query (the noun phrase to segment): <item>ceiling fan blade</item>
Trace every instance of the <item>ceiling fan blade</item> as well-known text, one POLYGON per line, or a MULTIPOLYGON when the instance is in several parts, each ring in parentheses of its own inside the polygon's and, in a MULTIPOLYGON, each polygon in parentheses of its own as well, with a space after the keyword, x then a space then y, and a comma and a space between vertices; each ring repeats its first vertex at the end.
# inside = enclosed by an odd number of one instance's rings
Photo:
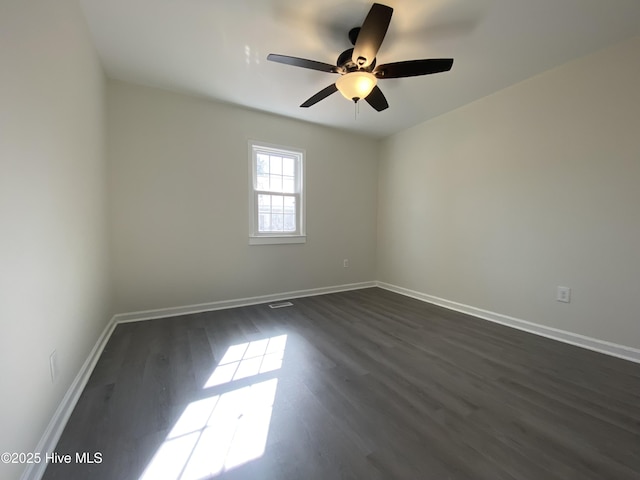
POLYGON ((425 59, 421 60, 415 60, 391 63, 377 66, 372 73, 380 79, 410 77, 438 73, 448 71, 452 68, 453 59, 425 59))
POLYGON ((393 8, 378 3, 374 3, 363 23, 356 40, 352 57, 353 62, 361 68, 369 66, 374 60, 386 34, 393 12, 393 8))
POLYGON ((388 103, 384 95, 378 86, 375 86, 369 95, 365 99, 375 110, 379 112, 384 110, 389 107, 388 103))
POLYGON ((302 104, 300 106, 304 108, 307 108, 315 104, 329 96, 334 93, 338 90, 334 83, 314 95, 302 104))
POLYGON ((315 70, 331 73, 338 73, 338 67, 325 63, 301 58, 276 54, 268 54, 267 60, 284 64, 315 70))

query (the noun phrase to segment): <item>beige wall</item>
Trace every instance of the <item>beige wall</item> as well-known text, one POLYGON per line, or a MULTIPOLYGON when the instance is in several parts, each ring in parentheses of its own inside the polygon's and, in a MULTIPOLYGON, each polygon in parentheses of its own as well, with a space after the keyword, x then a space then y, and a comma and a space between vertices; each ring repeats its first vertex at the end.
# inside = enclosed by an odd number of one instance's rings
MULTIPOLYGON (((108 306, 105 157, 104 153, 104 85, 103 74, 90 43, 81 13, 74 1, 4 0, 0 4, 0 379, 2 391, 0 398, 0 452, 29 452, 34 450, 60 402, 110 317, 108 306), (58 351, 59 377, 55 385, 50 381, 49 356, 54 349, 58 351)), ((24 466, 0 464, 0 479, 18 478, 24 466)))
POLYGON ((489 311, 639 349, 640 345, 640 91, 640 37, 545 73, 385 140, 379 171, 377 279, 381 281, 489 311), (573 288, 571 304, 556 303, 555 290, 559 284, 573 288))
POLYGON ((116 311, 123 312, 179 306, 374 280, 378 142, 367 138, 194 97, 117 82, 108 82, 108 153, 110 165, 110 203, 116 311), (307 244, 248 246, 248 209, 249 139, 306 149, 307 244), (350 268, 343 268, 344 258, 350 259, 350 268))

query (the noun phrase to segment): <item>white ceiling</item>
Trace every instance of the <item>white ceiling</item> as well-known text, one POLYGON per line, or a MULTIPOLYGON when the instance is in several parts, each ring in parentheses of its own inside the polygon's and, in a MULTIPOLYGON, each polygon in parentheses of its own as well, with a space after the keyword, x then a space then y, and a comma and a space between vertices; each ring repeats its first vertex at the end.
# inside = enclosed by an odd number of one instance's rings
POLYGON ((80 0, 96 47, 107 74, 111 78, 201 95, 226 102, 379 137, 391 134, 458 107, 560 64, 640 33, 640 0, 381 0, 395 9, 391 24, 377 58, 378 64, 421 58, 455 58, 451 72, 421 77, 382 80, 379 84, 391 107, 379 114, 363 101, 356 119, 353 104, 337 93, 308 109, 298 107, 303 101, 335 81, 335 75, 265 61, 269 52, 290 55, 335 64, 339 54, 351 46, 346 35, 349 29, 361 25, 372 3, 361 0, 80 0))

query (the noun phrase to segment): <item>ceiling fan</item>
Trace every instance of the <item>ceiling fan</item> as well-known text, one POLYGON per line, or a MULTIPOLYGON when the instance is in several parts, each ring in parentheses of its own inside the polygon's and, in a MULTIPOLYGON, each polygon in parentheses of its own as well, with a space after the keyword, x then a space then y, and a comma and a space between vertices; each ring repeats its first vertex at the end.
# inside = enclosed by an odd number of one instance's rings
POLYGON ((301 107, 308 108, 338 91, 347 99, 357 102, 363 98, 377 111, 385 110, 389 106, 385 97, 377 84, 377 80, 425 75, 449 71, 453 63, 453 59, 425 59, 396 62, 376 66, 376 56, 385 36, 391 20, 393 8, 374 2, 361 27, 351 29, 348 35, 353 47, 341 53, 335 65, 301 58, 269 53, 267 60, 323 72, 341 74, 337 81, 314 95, 304 102, 301 107))

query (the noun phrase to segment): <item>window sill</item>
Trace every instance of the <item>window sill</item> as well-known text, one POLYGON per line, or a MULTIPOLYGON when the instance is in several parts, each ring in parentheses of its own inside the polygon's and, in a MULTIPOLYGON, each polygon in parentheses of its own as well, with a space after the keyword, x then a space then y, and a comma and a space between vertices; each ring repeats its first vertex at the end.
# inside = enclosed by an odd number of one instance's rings
POLYGON ((249 245, 260 245, 283 244, 299 244, 306 243, 306 235, 289 235, 285 236, 249 236, 249 245))

